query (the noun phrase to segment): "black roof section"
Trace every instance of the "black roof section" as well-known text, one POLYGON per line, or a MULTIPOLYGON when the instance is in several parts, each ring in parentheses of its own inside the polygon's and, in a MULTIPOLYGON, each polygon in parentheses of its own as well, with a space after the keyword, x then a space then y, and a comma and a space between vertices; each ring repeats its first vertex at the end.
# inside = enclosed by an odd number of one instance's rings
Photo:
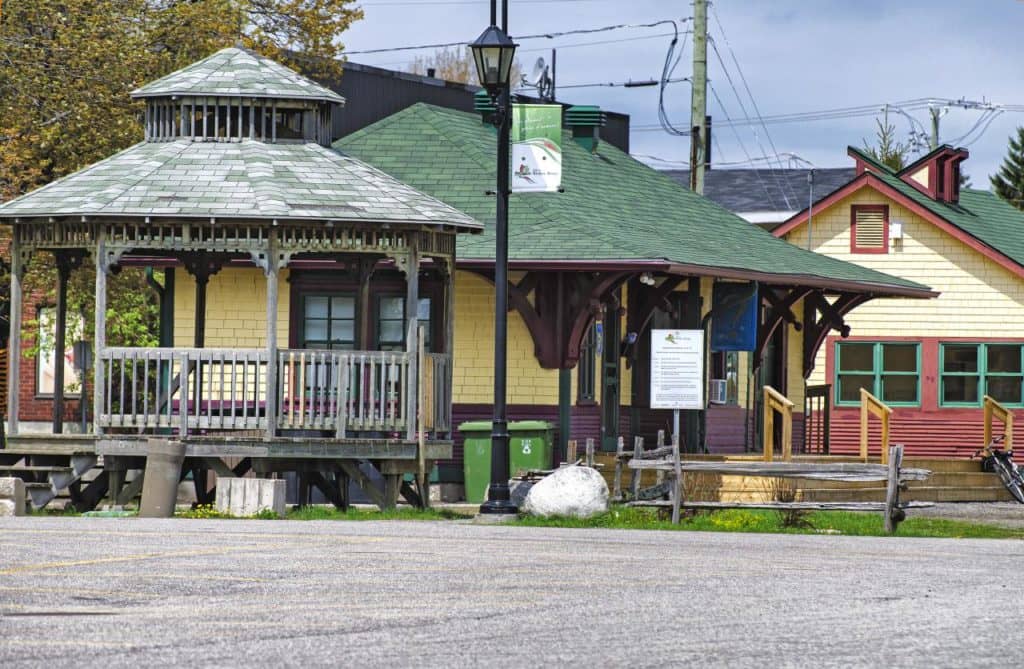
MULTIPOLYGON (((809 169, 712 169, 705 172, 704 196, 735 213, 746 212, 795 212, 806 208, 811 194, 807 176, 809 169)), ((843 186, 855 177, 855 168, 814 168, 813 198, 817 200, 843 186)), ((683 185, 689 186, 690 170, 665 170, 664 173, 683 185)))
MULTIPOLYGON (((325 81, 324 85, 347 99, 347 103, 341 112, 334 114, 333 138, 344 137, 417 103, 424 103, 459 111, 474 112, 474 96, 479 87, 422 75, 349 62, 344 62, 343 67, 344 73, 340 81, 325 81)), ((602 109, 607 123, 600 130, 600 138, 625 152, 629 153, 629 115, 602 109)), ((516 98, 522 102, 537 103, 541 100, 517 94, 516 98)), ((573 106, 562 102, 564 107, 573 106)))

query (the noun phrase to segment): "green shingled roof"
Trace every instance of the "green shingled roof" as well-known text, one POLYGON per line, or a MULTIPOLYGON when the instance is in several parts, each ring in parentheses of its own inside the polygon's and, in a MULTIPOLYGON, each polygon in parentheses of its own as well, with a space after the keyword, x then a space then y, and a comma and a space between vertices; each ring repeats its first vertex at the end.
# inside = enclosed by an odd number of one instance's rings
POLYGON ((141 143, 100 162, 0 206, 0 218, 79 215, 108 216, 150 216, 305 219, 451 225, 475 231, 481 225, 467 215, 400 182, 368 164, 313 143, 272 144, 246 140, 234 143, 181 141, 141 143))
MULTIPOLYGON (((961 189, 958 204, 936 201, 899 178, 894 171, 874 160, 855 147, 849 147, 849 151, 872 164, 871 174, 884 183, 946 221, 960 229, 1024 267, 1024 212, 1015 208, 990 191, 973 189, 961 189)), ((936 151, 952 147, 939 147, 936 151)))
MULTIPOLYGON (((593 260, 628 261, 658 260, 698 268, 713 276, 722 268, 771 275, 767 280, 813 285, 834 282, 858 283, 871 292, 928 292, 924 286, 802 249, 772 236, 604 142, 593 155, 571 140, 563 142, 563 193, 513 194, 510 201, 510 258, 514 261, 593 260)), ((335 146, 456 207, 486 224, 484 234, 458 239, 459 259, 494 259, 493 223, 496 200, 485 192, 494 188, 496 133, 481 123, 480 116, 419 103, 340 140, 335 146)))
POLYGON ((292 70, 272 60, 243 48, 225 48, 206 58, 137 89, 130 94, 135 98, 180 95, 239 96, 243 97, 314 100, 344 104, 344 98, 336 93, 315 83, 292 70))

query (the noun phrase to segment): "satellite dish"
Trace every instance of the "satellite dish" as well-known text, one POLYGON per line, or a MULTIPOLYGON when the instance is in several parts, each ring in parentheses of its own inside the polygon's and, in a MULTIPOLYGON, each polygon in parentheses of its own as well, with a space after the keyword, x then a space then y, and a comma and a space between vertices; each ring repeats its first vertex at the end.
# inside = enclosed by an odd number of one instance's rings
POLYGON ((539 57, 534 65, 529 78, 529 83, 534 86, 539 86, 546 76, 547 70, 543 57, 539 57))

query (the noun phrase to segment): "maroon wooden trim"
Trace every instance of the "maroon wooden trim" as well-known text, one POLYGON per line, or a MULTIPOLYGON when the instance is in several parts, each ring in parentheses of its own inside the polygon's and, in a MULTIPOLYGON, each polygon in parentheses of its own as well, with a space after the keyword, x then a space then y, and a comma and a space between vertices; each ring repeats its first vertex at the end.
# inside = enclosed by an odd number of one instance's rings
POLYGON ((850 206, 850 247, 851 253, 858 254, 887 254, 889 250, 889 205, 870 205, 856 204, 850 206), (873 212, 878 212, 883 214, 883 243, 881 248, 864 247, 858 246, 856 242, 857 222, 857 214, 860 212, 870 213, 873 212))

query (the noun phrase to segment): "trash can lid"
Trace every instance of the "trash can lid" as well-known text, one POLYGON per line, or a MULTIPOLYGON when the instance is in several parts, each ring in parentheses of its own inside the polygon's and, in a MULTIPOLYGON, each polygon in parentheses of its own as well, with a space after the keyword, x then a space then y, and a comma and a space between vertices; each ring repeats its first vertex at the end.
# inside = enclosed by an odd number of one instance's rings
POLYGON ((550 430, 554 427, 550 422, 537 420, 527 420, 523 421, 514 421, 509 423, 509 431, 541 431, 550 430))
POLYGON ((492 422, 481 420, 479 421, 469 421, 461 423, 458 427, 459 430, 463 432, 476 431, 483 431, 490 432, 492 429, 492 422))

